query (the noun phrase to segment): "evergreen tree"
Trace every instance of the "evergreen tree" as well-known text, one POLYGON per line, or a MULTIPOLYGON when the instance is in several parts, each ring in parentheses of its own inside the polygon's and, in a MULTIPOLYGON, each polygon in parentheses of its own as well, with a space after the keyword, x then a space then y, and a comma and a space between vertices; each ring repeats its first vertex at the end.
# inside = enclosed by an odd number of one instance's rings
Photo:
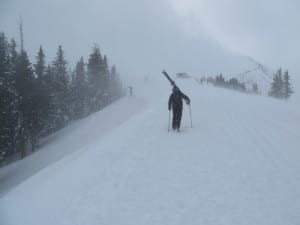
POLYGON ((258 86, 255 82, 252 86, 252 93, 257 94, 259 94, 258 86))
POLYGON ((293 91, 291 87, 290 81, 290 77, 288 71, 285 71, 283 81, 283 96, 286 100, 287 99, 293 94, 293 91))
POLYGON ((241 82, 243 83, 240 83, 240 89, 239 90, 243 92, 246 92, 247 90, 245 83, 241 82))
POLYGON ((67 70, 67 63, 65 59, 63 50, 61 45, 60 45, 57 51, 55 60, 53 61, 52 70, 53 68, 54 78, 55 98, 57 115, 63 115, 60 119, 59 125, 62 127, 66 125, 69 119, 70 112, 67 104, 68 100, 69 89, 69 76, 67 70))
POLYGON ((62 111, 60 110, 59 109, 59 103, 57 99, 58 97, 55 86, 56 84, 54 68, 50 65, 49 64, 45 71, 45 75, 42 80, 42 82, 46 85, 43 85, 43 86, 48 97, 48 104, 47 115, 44 127, 41 136, 45 136, 57 130, 62 127, 63 119, 64 116, 62 111))
POLYGON ((215 85, 218 86, 225 86, 225 79, 221 73, 219 76, 217 74, 215 81, 215 85))
POLYGON ((102 99, 103 103, 104 106, 109 105, 107 104, 111 103, 111 94, 109 90, 109 84, 110 74, 108 62, 106 54, 105 56, 104 54, 103 61, 101 75, 102 80, 101 82, 102 86, 101 88, 103 91, 102 99))
POLYGON ((19 54, 17 50, 17 44, 15 40, 13 39, 11 39, 10 50, 10 57, 11 65, 12 69, 11 67, 13 73, 17 72, 16 71, 16 67, 18 60, 19 54))
POLYGON ((88 114, 87 103, 87 90, 86 73, 85 69, 84 60, 82 56, 80 60, 77 64, 76 69, 74 75, 74 93, 75 101, 74 99, 75 105, 74 111, 75 115, 75 119, 78 119, 83 117, 88 114))
POLYGON ((104 55, 103 60, 103 74, 105 74, 105 76, 109 76, 109 67, 107 57, 108 56, 104 55))
POLYGON ((274 74, 273 81, 271 84, 271 88, 269 92, 269 96, 277 98, 282 98, 283 96, 283 86, 282 73, 281 68, 274 74))
POLYGON ((39 50, 36 57, 36 64, 34 64, 35 71, 36 77, 34 85, 33 96, 33 103, 35 107, 35 111, 33 111, 35 119, 34 126, 38 134, 38 138, 45 136, 48 132, 49 122, 49 118, 51 118, 52 112, 51 105, 52 107, 51 100, 52 102, 51 93, 51 80, 46 75, 45 55, 42 46, 40 46, 39 50))
POLYGON ((124 95, 123 90, 122 84, 120 80, 119 74, 117 72, 116 67, 117 66, 113 65, 110 72, 109 87, 110 91, 109 91, 111 96, 111 100, 113 101, 119 98, 124 95))
POLYGON ((103 60, 99 48, 95 46, 93 49, 92 53, 91 53, 88 61, 87 72, 87 77, 89 93, 89 107, 91 112, 94 112, 100 110, 104 105, 103 99, 104 91, 104 87, 103 70, 104 72, 103 60))
POLYGON ((1 78, 2 80, 7 77, 9 76, 9 45, 6 38, 5 34, 2 31, 0 34, 0 72, 1 78))
POLYGON ((278 96, 279 98, 283 98, 283 79, 281 67, 278 72, 278 88, 279 88, 278 92, 278 96))
POLYGON ((20 137, 17 141, 18 145, 20 145, 21 156, 22 158, 26 156, 26 143, 30 143, 32 147, 32 150, 34 150, 36 141, 36 131, 34 125, 34 121, 35 119, 33 113, 36 109, 34 104, 33 97, 35 88, 34 85, 34 74, 26 52, 24 49, 20 54, 17 61, 16 70, 16 88, 17 92, 20 97, 19 105, 20 113, 19 117, 20 123, 20 137))
POLYGON ((36 61, 37 59, 35 66, 34 64, 35 72, 35 73, 37 77, 37 79, 41 79, 44 75, 46 70, 45 60, 45 56, 41 45, 38 52, 38 53, 36 57, 36 61))
POLYGON ((4 33, 0 33, 0 125, 0 158, 2 159, 7 156, 13 154, 16 148, 15 144, 15 140, 17 137, 18 117, 19 113, 18 108, 18 98, 15 85, 15 79, 14 74, 12 70, 11 58, 10 53, 10 47, 7 41, 4 33))
POLYGON ((111 76, 112 76, 114 80, 116 80, 117 74, 116 66, 114 64, 111 68, 111 72, 110 70, 111 76))
POLYGON ((269 89, 268 95, 272 97, 276 97, 277 94, 278 96, 278 89, 279 91, 278 82, 278 77, 277 73, 275 74, 274 74, 272 83, 271 84, 270 91, 269 89))
POLYGON ((233 89, 239 89, 240 84, 239 83, 237 79, 235 78, 231 78, 227 83, 229 84, 227 84, 228 88, 233 89))

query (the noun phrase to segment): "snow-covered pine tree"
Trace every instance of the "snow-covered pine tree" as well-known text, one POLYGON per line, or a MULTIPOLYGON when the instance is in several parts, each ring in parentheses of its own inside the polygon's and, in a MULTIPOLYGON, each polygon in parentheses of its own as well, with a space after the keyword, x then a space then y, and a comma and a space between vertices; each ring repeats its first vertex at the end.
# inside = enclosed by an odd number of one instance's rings
POLYGON ((114 64, 111 68, 110 72, 109 87, 109 92, 111 97, 111 101, 113 101, 119 98, 124 95, 123 90, 123 89, 119 74, 118 75, 116 67, 114 64))
POLYGON ((18 96, 15 84, 15 73, 13 73, 11 60, 10 49, 11 47, 7 41, 4 33, 0 33, 0 125, 0 161, 6 157, 14 153, 18 146, 17 147, 15 141, 18 137, 19 117, 18 100, 18 96))
POLYGON ((65 59, 64 52, 61 45, 60 44, 57 51, 56 56, 52 64, 52 66, 54 77, 54 90, 55 88, 54 96, 55 94, 54 99, 56 107, 56 114, 61 116, 62 117, 58 120, 61 127, 65 126, 68 122, 70 113, 69 108, 67 102, 68 102, 69 86, 69 76, 67 68, 67 62, 65 59))
POLYGON ((286 100, 294 93, 291 87, 290 78, 288 71, 286 70, 284 74, 283 81, 283 96, 286 100))
POLYGON ((46 117, 44 128, 43 128, 41 136, 46 136, 59 129, 62 127, 61 122, 62 122, 63 114, 61 110, 58 110, 58 102, 57 100, 58 96, 57 94, 55 84, 56 86, 56 82, 55 78, 56 78, 53 67, 50 65, 48 65, 45 71, 45 75, 42 79, 43 86, 48 98, 47 116, 46 117))
POLYGON ((109 67, 107 57, 108 56, 104 55, 103 60, 101 71, 101 77, 102 83, 101 88, 103 91, 103 93, 101 97, 102 99, 103 105, 104 107, 109 104, 111 103, 111 94, 109 92, 109 77, 110 79, 109 67))
POLYGON ((283 87, 282 72, 281 67, 274 75, 270 90, 268 94, 269 94, 269 96, 277 98, 283 98, 283 87))
POLYGON ((42 46, 40 46, 39 50, 36 57, 36 64, 34 64, 35 73, 38 80, 41 79, 43 78, 41 77, 44 77, 46 70, 45 56, 42 46))
POLYGON ((87 91, 88 91, 86 78, 86 74, 85 65, 83 57, 82 56, 78 62, 77 62, 75 71, 74 72, 73 90, 74 98, 74 115, 75 119, 79 119, 82 118, 88 114, 87 101, 87 91))
POLYGON ((34 115, 35 119, 34 123, 35 129, 37 132, 37 137, 39 138, 47 135, 49 126, 49 120, 53 114, 52 113, 51 105, 52 107, 51 100, 52 102, 51 93, 51 82, 47 79, 46 74, 46 69, 47 69, 45 61, 45 55, 42 46, 40 46, 36 58, 36 62, 34 65, 35 79, 35 83, 33 93, 33 103, 35 107, 34 115))
POLYGON ((258 86, 255 82, 253 85, 252 83, 252 93, 257 94, 259 94, 259 91, 258 86))
POLYGON ((103 59, 101 55, 99 47, 95 46, 92 51, 92 52, 89 57, 88 61, 87 70, 87 76, 89 95, 89 111, 91 112, 95 112, 103 108, 104 104, 102 97, 105 92, 104 91, 104 75, 103 73, 104 69, 103 63, 103 59))
POLYGON ((26 144, 30 142, 33 151, 35 147, 36 131, 34 125, 34 121, 35 119, 33 115, 36 110, 34 102, 35 79, 31 65, 26 52, 23 48, 20 53, 18 57, 17 63, 15 67, 16 69, 16 88, 19 98, 19 109, 21 113, 19 119, 21 121, 20 126, 20 138, 18 141, 22 147, 20 148, 21 152, 21 156, 22 158, 26 156, 26 144))

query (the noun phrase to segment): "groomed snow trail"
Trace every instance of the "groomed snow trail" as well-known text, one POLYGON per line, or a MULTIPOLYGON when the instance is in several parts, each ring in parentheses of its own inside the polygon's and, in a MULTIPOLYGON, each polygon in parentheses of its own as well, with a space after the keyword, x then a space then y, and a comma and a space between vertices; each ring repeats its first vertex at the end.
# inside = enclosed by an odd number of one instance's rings
POLYGON ((98 224, 113 225, 180 225, 184 224, 195 225, 295 225, 300 224, 300 163, 300 135, 299 128, 300 118, 299 107, 264 97, 252 96, 200 85, 191 80, 182 81, 178 80, 178 84, 185 93, 190 96, 194 128, 190 128, 189 108, 184 108, 181 133, 167 132, 168 120, 167 101, 170 89, 162 90, 159 85, 136 90, 136 95, 140 95, 147 102, 139 112, 99 138, 93 133, 83 132, 82 138, 94 135, 94 139, 84 143, 74 153, 47 167, 34 175, 5 195, 0 200, 0 224, 11 225, 54 225, 94 225, 98 224))

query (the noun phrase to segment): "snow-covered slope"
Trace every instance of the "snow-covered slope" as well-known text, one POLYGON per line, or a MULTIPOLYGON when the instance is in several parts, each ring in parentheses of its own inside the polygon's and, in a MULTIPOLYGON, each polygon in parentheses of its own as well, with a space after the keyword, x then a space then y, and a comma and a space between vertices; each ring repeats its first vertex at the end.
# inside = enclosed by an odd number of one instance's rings
POLYGON ((245 64, 243 65, 244 69, 234 76, 232 77, 237 77, 240 82, 244 82, 246 86, 249 90, 251 90, 253 84, 257 84, 258 86, 259 91, 265 95, 267 94, 270 88, 273 77, 274 71, 272 71, 262 64, 249 57, 245 57, 247 58, 244 58, 245 64))
POLYGON ((0 189, 0 197, 8 191, 12 187, 22 182, 33 174, 46 167, 52 163, 64 157, 77 150, 82 148, 100 138, 109 132, 111 132, 122 123, 136 114, 146 103, 143 99, 133 97, 135 98, 127 98, 119 101, 113 104, 109 107, 91 116, 80 121, 73 122, 73 123, 64 129, 47 138, 41 142, 39 151, 31 155, 23 160, 3 168, 0 171, 0 178, 1 182, 0 189))
MULTIPOLYGON (((19 165, 26 171, 25 164, 31 165, 45 159, 42 155, 49 151, 70 151, 74 152, 55 162, 49 163, 40 172, 35 171, 32 175, 3 195, 0 201, 0 224, 11 225, 94 225, 98 224, 115 225, 169 225, 214 225, 218 224, 227 225, 293 225, 300 224, 300 187, 300 131, 300 111, 299 106, 264 97, 254 96, 199 85, 191 79, 176 81, 181 88, 192 100, 191 104, 193 128, 190 127, 189 108, 184 108, 181 133, 168 132, 168 119, 167 102, 170 90, 167 83, 162 76, 159 82, 150 79, 139 87, 135 86, 135 96, 125 98, 109 108, 73 125, 70 129, 63 130, 60 137, 56 137, 36 156, 29 157, 22 162, 14 165, 16 169, 19 165), (108 124, 112 124, 106 132, 102 127, 104 115, 108 124), (114 118, 119 118, 118 123, 106 115, 110 114, 114 118)), ((0 179, 4 180, 5 176, 14 177, 13 171, 11 174, 2 172, 0 179)))

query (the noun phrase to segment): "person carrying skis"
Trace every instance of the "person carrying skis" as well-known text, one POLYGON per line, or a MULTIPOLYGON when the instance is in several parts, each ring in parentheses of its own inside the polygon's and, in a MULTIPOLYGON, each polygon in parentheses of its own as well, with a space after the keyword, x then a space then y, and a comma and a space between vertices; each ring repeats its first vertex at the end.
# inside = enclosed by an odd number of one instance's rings
POLYGON ((189 97, 182 93, 178 87, 176 86, 174 86, 172 90, 172 94, 170 95, 168 103, 168 107, 169 111, 170 111, 172 107, 173 115, 172 126, 173 130, 177 130, 178 132, 180 131, 180 127, 182 114, 183 104, 182 100, 184 99, 186 103, 186 104, 190 105, 190 101, 189 97))

